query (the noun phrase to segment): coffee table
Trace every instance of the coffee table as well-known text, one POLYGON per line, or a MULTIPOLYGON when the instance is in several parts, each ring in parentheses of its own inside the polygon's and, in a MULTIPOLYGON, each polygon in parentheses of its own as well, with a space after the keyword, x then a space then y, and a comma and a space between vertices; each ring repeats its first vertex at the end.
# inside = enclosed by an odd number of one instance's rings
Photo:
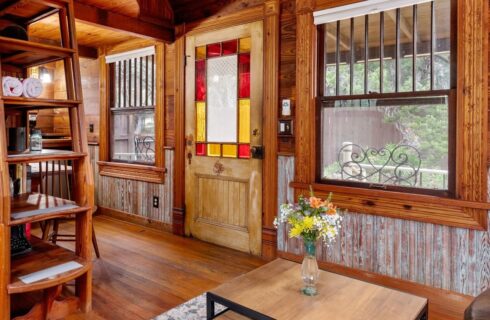
POLYGON ((309 297, 301 294, 300 290, 302 286, 300 264, 282 259, 276 260, 248 273, 223 284, 207 293, 207 319, 216 319, 245 318, 260 320, 278 319, 283 320, 291 319, 298 320, 302 319, 355 320, 418 320, 427 319, 427 299, 321 270, 317 296, 309 297), (227 309, 219 313, 215 312, 214 303, 224 305, 227 309), (226 314, 231 312, 236 316, 230 317, 226 314))

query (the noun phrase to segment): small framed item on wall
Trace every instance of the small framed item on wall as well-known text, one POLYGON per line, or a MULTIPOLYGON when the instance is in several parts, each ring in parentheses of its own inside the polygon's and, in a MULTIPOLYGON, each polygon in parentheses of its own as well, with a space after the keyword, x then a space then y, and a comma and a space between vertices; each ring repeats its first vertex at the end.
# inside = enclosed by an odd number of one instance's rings
POLYGON ((279 120, 279 124, 278 131, 279 136, 293 136, 293 121, 291 120, 279 120))

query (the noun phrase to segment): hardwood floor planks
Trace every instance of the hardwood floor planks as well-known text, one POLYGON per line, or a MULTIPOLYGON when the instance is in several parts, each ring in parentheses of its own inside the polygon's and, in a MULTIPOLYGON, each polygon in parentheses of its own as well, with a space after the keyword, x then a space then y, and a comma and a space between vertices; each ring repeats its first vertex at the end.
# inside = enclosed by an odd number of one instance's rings
MULTIPOLYGON (((94 274, 93 311, 88 314, 77 314, 70 316, 67 320, 134 319, 150 319, 220 284, 258 267, 265 263, 261 259, 229 249, 209 244, 193 239, 177 237, 169 233, 161 232, 98 215, 94 219, 98 243, 102 258, 94 260, 94 274)), ((72 233, 74 227, 72 223, 62 225, 62 233, 72 233)), ((72 247, 74 243, 60 242, 63 246, 72 247)))

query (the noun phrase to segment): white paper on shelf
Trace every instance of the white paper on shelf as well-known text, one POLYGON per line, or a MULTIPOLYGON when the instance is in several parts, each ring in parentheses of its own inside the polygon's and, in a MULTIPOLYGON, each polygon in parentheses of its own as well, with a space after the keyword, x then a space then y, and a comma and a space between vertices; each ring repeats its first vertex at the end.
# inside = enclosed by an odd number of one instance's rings
POLYGON ((30 284, 35 282, 53 277, 63 273, 77 269, 83 267, 82 265, 74 261, 69 262, 65 263, 45 269, 24 276, 18 277, 22 282, 26 284, 30 284))

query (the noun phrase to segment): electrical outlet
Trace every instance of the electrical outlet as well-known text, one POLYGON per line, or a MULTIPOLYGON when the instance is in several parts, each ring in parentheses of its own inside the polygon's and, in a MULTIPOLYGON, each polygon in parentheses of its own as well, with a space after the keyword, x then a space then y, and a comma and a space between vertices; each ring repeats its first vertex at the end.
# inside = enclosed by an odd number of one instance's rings
POLYGON ((92 133, 94 132, 94 125, 95 124, 91 123, 89 125, 89 132, 92 133))
POLYGON ((159 208, 159 197, 155 196, 153 196, 153 207, 155 208, 159 208))

